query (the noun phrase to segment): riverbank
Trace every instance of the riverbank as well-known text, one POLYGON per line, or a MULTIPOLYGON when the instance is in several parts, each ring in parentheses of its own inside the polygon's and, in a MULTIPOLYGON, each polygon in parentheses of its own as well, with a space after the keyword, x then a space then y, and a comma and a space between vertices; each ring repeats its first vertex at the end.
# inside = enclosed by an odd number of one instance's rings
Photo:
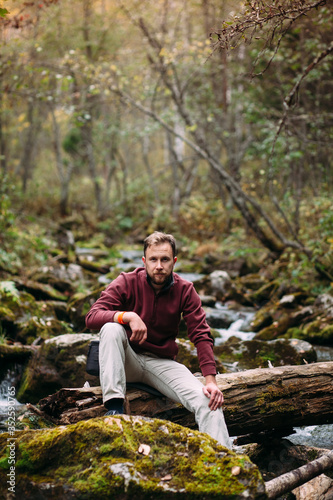
MULTIPOLYGON (((19 272, 12 273, 7 270, 0 275, 2 342, 0 346, 1 360, 8 365, 8 371, 3 373, 4 384, 3 394, 5 399, 10 387, 14 387, 19 402, 16 408, 18 429, 38 429, 54 425, 39 418, 24 407, 25 403, 38 404, 41 399, 64 387, 81 387, 87 380, 96 385, 84 371, 89 340, 82 340, 74 345, 65 339, 75 340, 77 333, 90 334, 85 328, 84 316, 103 288, 122 271, 128 272, 141 265, 141 246, 132 248, 114 245, 109 248, 103 243, 96 244, 96 238, 83 244, 76 240, 76 235, 68 230, 60 248, 53 246, 45 260, 19 272), (61 345, 55 344, 58 337, 63 339, 61 345), (14 363, 21 367, 13 372, 14 363)), ((257 258, 220 253, 208 246, 205 254, 202 250, 192 253, 182 245, 175 271, 193 283, 201 297, 215 341, 215 357, 220 373, 225 373, 272 366, 299 365, 332 359, 332 331, 330 327, 333 307, 332 289, 329 282, 320 277, 316 283, 295 282, 284 265, 260 254, 257 258)), ((303 428, 296 427, 287 438, 289 443, 316 444, 325 449, 331 448, 330 426, 307 426, 303 428)), ((185 322, 180 324, 179 360, 194 372, 198 371, 194 347, 188 343, 185 322)))

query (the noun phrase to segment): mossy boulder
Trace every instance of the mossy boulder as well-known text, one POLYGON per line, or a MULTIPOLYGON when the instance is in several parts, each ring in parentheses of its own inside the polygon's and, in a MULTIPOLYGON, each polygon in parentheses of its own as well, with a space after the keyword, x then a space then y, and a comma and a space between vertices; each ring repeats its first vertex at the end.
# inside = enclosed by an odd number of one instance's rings
POLYGON ((267 279, 263 276, 257 273, 253 274, 247 274, 236 279, 235 278, 235 283, 240 287, 242 288, 244 292, 255 291, 260 289, 266 285, 267 283, 267 279))
POLYGON ((309 323, 305 325, 301 328, 292 328, 287 331, 286 336, 293 338, 297 337, 297 338, 305 340, 316 345, 333 346, 333 325, 324 320, 320 319, 309 323))
POLYGON ((294 339, 290 340, 286 339, 279 339, 271 341, 252 340, 248 341, 243 341, 236 337, 231 337, 222 345, 215 347, 215 353, 222 363, 237 363, 237 367, 243 369, 251 369, 261 367, 267 367, 269 361, 273 366, 290 365, 299 365, 301 364, 315 362, 317 358, 314 348, 309 343, 302 340, 294 339))
POLYGON ((264 306, 257 311, 250 325, 253 332, 258 332, 264 328, 272 324, 273 320, 273 316, 272 305, 270 304, 264 306))
POLYGON ((296 327, 309 320, 314 314, 314 310, 313 306, 304 306, 303 304, 307 301, 308 297, 305 293, 299 291, 295 293, 285 294, 278 300, 271 301, 258 311, 251 323, 252 330, 258 332, 255 338, 262 340, 272 340, 276 338, 284 336, 290 328, 296 327))
POLYGON ((327 294, 319 296, 315 299, 301 290, 292 293, 284 294, 279 300, 275 300, 268 303, 257 312, 251 323, 252 331, 257 332, 256 338, 260 340, 272 340, 280 337, 291 338, 297 338, 308 341, 315 344, 326 345, 331 345, 333 338, 333 329, 332 325, 333 313, 333 297, 327 294))
POLYGON ((24 405, 17 412, 15 426, 15 430, 38 430, 52 428, 56 426, 52 418, 48 419, 46 415, 39 415, 34 411, 28 407, 24 405))
POLYGON ((278 280, 274 280, 267 283, 266 283, 258 289, 254 290, 250 293, 248 293, 248 296, 252 303, 260 306, 261 305, 266 303, 272 299, 278 290, 280 286, 280 284, 278 280))
MULTIPOLYGON (((289 310, 287 311, 278 307, 275 310, 271 311, 270 315, 272 323, 265 327, 260 329, 260 331, 256 334, 255 338, 259 340, 273 340, 285 334, 289 328, 291 328, 299 323, 301 319, 297 314, 292 314, 289 310)), ((265 312, 263 316, 265 318, 265 312)), ((250 324, 252 325, 255 321, 250 324)))
POLYGON ((15 282, 17 289, 21 291, 25 291, 31 295, 37 300, 56 300, 67 301, 69 296, 61 292, 51 285, 47 283, 42 283, 32 280, 26 280, 16 279, 15 282))
POLYGON ((21 342, 27 344, 32 344, 34 340, 38 338, 41 339, 46 340, 52 337, 67 333, 72 333, 73 331, 70 324, 64 321, 61 321, 52 316, 44 316, 42 312, 40 316, 32 316, 28 315, 16 321, 17 330, 16 339, 21 342))
MULTIPOLYGON (((178 339, 176 340, 179 350, 177 356, 176 361, 183 364, 193 373, 201 373, 198 360, 197 351, 194 344, 188 340, 182 339, 178 339)), ((223 365, 219 359, 216 356, 215 358, 217 370, 219 373, 223 373, 226 371, 223 365)))
POLYGON ((78 331, 84 331, 86 327, 85 324, 85 317, 96 300, 100 297, 101 293, 105 288, 105 286, 103 286, 88 294, 80 293, 75 294, 70 300, 68 304, 67 311, 74 329, 78 331))
POLYGON ((284 335, 287 331, 287 330, 295 325, 295 321, 293 319, 292 315, 285 313, 279 313, 281 314, 275 313, 274 316, 274 320, 272 324, 262 329, 256 334, 255 338, 259 340, 273 340, 284 335))
POLYGON ((24 344, 30 344, 38 337, 46 339, 59 334, 72 331, 71 326, 65 321, 58 319, 54 304, 59 304, 59 301, 37 301, 35 297, 26 291, 17 291, 16 295, 4 295, 1 297, 0 312, 0 322, 2 330, 12 341, 18 341, 24 344))
POLYGON ((17 329, 16 322, 30 316, 37 315, 40 311, 38 304, 32 295, 26 292, 18 292, 17 290, 16 295, 2 294, 0 304, 0 320, 3 330, 10 329, 12 336, 14 337, 17 329))
POLYGON ((30 358, 37 348, 32 346, 27 346, 17 343, 8 345, 10 344, 2 343, 4 344, 0 344, 0 359, 2 363, 13 362, 23 362, 30 358))
POLYGON ((82 387, 86 380, 92 385, 99 385, 99 378, 86 374, 86 362, 89 344, 92 339, 96 339, 98 336, 91 334, 64 334, 45 341, 38 351, 32 356, 24 371, 20 387, 19 388, 17 398, 20 402, 25 402, 36 403, 42 398, 58 390, 63 387, 82 387))
POLYGON ((67 426, 56 427, 52 429, 17 431, 12 437, 7 433, 0 435, 0 459, 1 497, 5 498, 8 492, 7 475, 10 471, 9 461, 11 450, 10 445, 14 442, 15 458, 15 497, 27 499, 99 499, 146 500, 171 499, 202 500, 245 499, 267 499, 264 482, 258 469, 246 455, 239 455, 221 446, 209 436, 163 420, 124 416, 102 417, 67 426))

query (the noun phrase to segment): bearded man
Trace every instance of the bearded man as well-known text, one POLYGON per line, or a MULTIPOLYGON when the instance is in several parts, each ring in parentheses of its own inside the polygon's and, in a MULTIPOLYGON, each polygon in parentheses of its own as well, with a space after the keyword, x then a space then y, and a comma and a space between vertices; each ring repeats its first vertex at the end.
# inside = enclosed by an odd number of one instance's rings
POLYGON ((230 448, 230 441, 222 410, 223 395, 216 383, 216 367, 213 351, 213 342, 200 299, 192 283, 182 278, 174 272, 174 266, 177 260, 176 240, 172 235, 155 231, 144 240, 143 266, 130 273, 122 272, 102 293, 100 297, 92 306, 86 317, 86 324, 89 329, 100 330, 100 346, 99 350, 100 378, 104 404, 107 410, 106 415, 123 414, 127 382, 140 382, 153 387, 170 399, 181 404, 194 414, 200 431, 208 434, 224 446, 230 448), (196 347, 200 369, 205 379, 205 386, 183 365, 175 361, 178 350, 176 339, 181 318, 185 319, 189 339, 196 347))

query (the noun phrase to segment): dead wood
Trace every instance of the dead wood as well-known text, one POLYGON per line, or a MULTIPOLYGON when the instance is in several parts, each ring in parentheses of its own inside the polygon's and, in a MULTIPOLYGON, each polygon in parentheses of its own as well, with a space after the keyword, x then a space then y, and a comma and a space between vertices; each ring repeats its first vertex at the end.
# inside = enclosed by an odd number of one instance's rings
MULTIPOLYGON (((257 369, 218 375, 217 382, 225 397, 224 412, 229 431, 232 436, 257 433, 267 430, 289 428, 300 426, 333 423, 333 361, 296 366, 287 366, 269 369, 257 369)), ((102 395, 100 386, 90 388, 65 388, 39 402, 40 409, 45 413, 55 418, 62 424, 72 423, 85 419, 102 415, 105 411, 102 402, 102 395)), ((173 402, 164 397, 157 397, 146 392, 132 388, 127 391, 126 413, 166 419, 194 429, 195 423, 193 415, 180 405, 173 402)))
POLYGON ((273 500, 303 484, 318 476, 324 472, 333 468, 333 449, 319 458, 299 468, 282 475, 265 483, 267 495, 269 499, 273 500))

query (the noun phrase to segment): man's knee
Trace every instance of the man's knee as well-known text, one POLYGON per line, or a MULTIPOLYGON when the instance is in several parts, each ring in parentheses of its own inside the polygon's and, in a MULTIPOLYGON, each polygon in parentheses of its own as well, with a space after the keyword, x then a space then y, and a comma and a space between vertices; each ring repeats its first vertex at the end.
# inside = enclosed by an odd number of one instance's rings
POLYGON ((101 342, 119 342, 117 341, 127 342, 127 336, 125 328, 121 325, 117 323, 113 323, 109 322, 109 323, 104 324, 100 332, 100 338, 101 342))
POLYGON ((100 333, 109 332, 119 332, 119 333, 124 331, 124 328, 119 323, 107 322, 109 323, 105 323, 101 329, 100 333))

